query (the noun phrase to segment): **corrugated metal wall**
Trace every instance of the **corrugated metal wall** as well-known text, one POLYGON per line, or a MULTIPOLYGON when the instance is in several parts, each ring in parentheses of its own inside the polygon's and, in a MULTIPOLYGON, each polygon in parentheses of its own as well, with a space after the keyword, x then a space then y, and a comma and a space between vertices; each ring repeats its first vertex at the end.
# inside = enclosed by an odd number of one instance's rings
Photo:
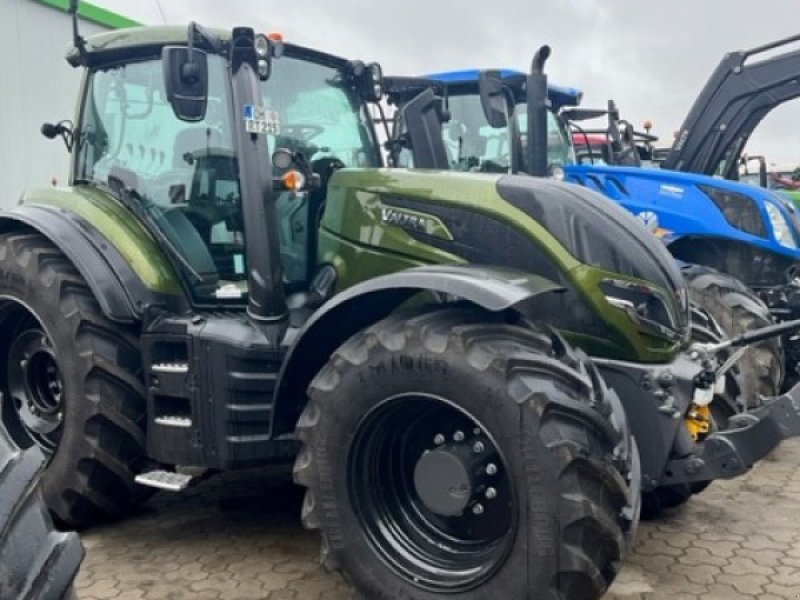
MULTIPOLYGON (((67 14, 31 0, 0 0, 0 209, 15 205, 23 189, 39 185, 49 185, 54 177, 61 184, 66 184, 68 176, 69 156, 60 140, 47 140, 38 131, 43 122, 73 118, 81 71, 70 67, 64 59, 65 50, 71 38, 71 23, 67 14)), ((81 32, 87 36, 104 30, 99 25, 82 21, 81 32)))

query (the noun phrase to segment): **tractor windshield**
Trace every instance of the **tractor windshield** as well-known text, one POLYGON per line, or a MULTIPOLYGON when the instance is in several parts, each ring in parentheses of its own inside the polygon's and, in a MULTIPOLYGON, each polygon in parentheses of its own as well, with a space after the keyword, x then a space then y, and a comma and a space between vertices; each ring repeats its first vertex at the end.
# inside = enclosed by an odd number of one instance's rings
POLYGON ((377 167, 380 163, 379 148, 373 134, 370 118, 366 106, 355 91, 345 75, 337 68, 294 57, 285 57, 274 62, 272 75, 262 86, 265 108, 277 112, 279 119, 277 135, 269 136, 270 148, 286 148, 296 152, 302 152, 312 164, 322 161, 338 160, 346 167, 377 167))
MULTIPOLYGON (((91 70, 80 126, 76 179, 115 190, 138 215, 163 235, 162 242, 170 246, 195 300, 201 303, 244 303, 247 296, 247 271, 238 168, 234 150, 234 136, 228 65, 221 56, 208 55, 208 109, 203 120, 191 123, 177 119, 166 97, 161 59, 143 60, 91 70)), ((309 61, 286 57, 273 62, 273 76, 262 85, 263 107, 277 113, 276 135, 266 136, 270 149, 287 148, 304 154, 323 181, 323 190, 279 193, 278 201, 281 253, 286 285, 302 285, 310 276, 316 225, 322 202, 312 196, 324 195, 324 185, 335 167, 377 167, 380 156, 365 106, 337 69, 309 61)))
POLYGON ((286 283, 290 286, 301 286, 311 277, 314 264, 317 229, 324 203, 324 194, 328 179, 338 167, 378 167, 381 161, 380 150, 366 105, 353 88, 347 77, 338 68, 296 57, 286 56, 273 62, 273 71, 269 80, 261 84, 265 108, 277 114, 278 120, 276 134, 268 136, 269 148, 274 149, 283 148, 303 154, 321 181, 321 189, 308 192, 282 192, 276 197, 280 235, 282 264, 286 283))
POLYGON ((81 118, 76 178, 115 190, 140 217, 158 230, 177 258, 194 297, 199 301, 241 301, 245 295, 247 275, 239 183, 232 128, 230 91, 225 60, 218 56, 208 56, 209 89, 206 114, 202 121, 184 122, 177 117, 166 97, 161 59, 145 60, 90 71, 90 80, 81 118))
MULTIPOLYGON (((451 168, 458 171, 509 172, 512 167, 512 135, 509 127, 491 128, 481 107, 480 97, 476 94, 462 94, 448 96, 448 110, 452 118, 443 125, 443 136, 451 168)), ((562 167, 576 162, 574 150, 570 137, 561 119, 554 112, 548 111, 548 165, 551 170, 554 166, 562 167)), ((527 117, 524 104, 517 107, 515 116, 517 129, 520 133, 519 146, 524 152, 526 139, 527 117)), ((410 152, 401 152, 400 161, 402 166, 410 166, 410 152)))
MULTIPOLYGON (((551 173, 553 168, 576 164, 577 160, 571 137, 562 119, 548 109, 547 116, 547 139, 548 169, 551 173)), ((525 104, 519 104, 516 110, 516 117, 520 133, 522 149, 526 148, 527 126, 527 113, 525 104)))
POLYGON ((487 121, 481 106, 480 97, 474 93, 466 95, 455 95, 448 98, 448 108, 452 118, 443 125, 443 135, 450 163, 452 169, 461 171, 506 172, 511 169, 511 155, 510 138, 508 128, 492 128, 487 121))

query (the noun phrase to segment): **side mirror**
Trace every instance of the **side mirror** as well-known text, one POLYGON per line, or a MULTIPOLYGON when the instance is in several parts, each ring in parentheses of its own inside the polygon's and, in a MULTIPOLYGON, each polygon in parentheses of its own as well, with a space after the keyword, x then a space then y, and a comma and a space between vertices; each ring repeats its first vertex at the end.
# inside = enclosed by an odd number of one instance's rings
POLYGON ((206 53, 200 50, 178 46, 165 46, 162 51, 162 63, 164 74, 166 94, 176 116, 183 121, 200 121, 205 118, 208 96, 208 69, 206 53))
POLYGON ((68 151, 71 152, 73 145, 73 130, 72 123, 67 120, 55 124, 51 123, 42 123, 40 130, 43 136, 49 139, 53 139, 58 136, 60 136, 64 142, 68 151))
POLYGON ((417 168, 440 169, 445 170, 449 169, 449 161, 442 133, 442 125, 446 116, 441 98, 435 95, 432 89, 428 88, 408 102, 401 108, 397 117, 400 129, 405 131, 403 142, 407 148, 411 151, 413 164, 417 168))
POLYGON ((500 72, 495 70, 481 71, 479 77, 479 90, 482 109, 489 125, 493 128, 501 128, 508 126, 508 114, 509 110, 507 98, 501 76, 500 72))

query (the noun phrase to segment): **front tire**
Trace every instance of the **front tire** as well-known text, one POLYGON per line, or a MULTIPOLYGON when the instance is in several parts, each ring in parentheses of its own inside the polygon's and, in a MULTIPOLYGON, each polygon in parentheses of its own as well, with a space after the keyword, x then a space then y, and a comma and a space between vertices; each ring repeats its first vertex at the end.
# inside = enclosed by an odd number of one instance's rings
POLYGON ((137 338, 132 330, 107 320, 83 278, 61 251, 41 235, 33 233, 11 233, 0 236, 0 325, 5 334, 0 344, 0 385, 3 395, 0 418, 4 427, 20 447, 39 446, 50 458, 40 482, 45 502, 60 523, 73 527, 84 527, 98 521, 123 514, 144 496, 143 489, 134 483, 134 475, 144 459, 145 397, 137 338))
MULTIPOLYGON (((755 329, 775 324, 766 304, 738 279, 710 268, 699 265, 688 265, 681 269, 687 281, 692 301, 710 314, 729 338, 755 329)), ((748 409, 760 406, 762 397, 771 397, 779 394, 784 376, 784 355, 781 337, 774 337, 749 347, 737 364, 742 374, 743 385, 742 394, 748 409)))
POLYGON ((589 360, 546 327, 505 324, 500 318, 471 308, 429 310, 411 318, 395 315, 354 336, 339 348, 311 384, 309 402, 298 422, 297 433, 304 445, 295 465, 295 480, 308 488, 302 514, 305 526, 322 531, 322 560, 328 567, 341 569, 364 598, 429 599, 443 597, 486 599, 593 599, 601 596, 615 577, 638 520, 639 492, 638 456, 619 399, 607 389, 589 360))

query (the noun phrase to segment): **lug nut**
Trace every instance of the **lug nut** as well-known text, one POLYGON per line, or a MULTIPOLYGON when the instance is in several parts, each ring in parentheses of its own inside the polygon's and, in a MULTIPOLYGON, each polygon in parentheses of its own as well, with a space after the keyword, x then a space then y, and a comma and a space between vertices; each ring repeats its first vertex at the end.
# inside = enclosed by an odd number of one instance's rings
POLYGON ((497 496, 497 491, 494 487, 490 487, 486 489, 485 494, 486 498, 492 500, 490 499, 495 499, 497 496))
POLYGON ((473 514, 478 515, 482 514, 484 512, 484 508, 482 504, 478 503, 472 507, 473 514))
POLYGON ((485 450, 485 446, 483 442, 479 441, 478 441, 476 442, 475 442, 472 449, 475 454, 479 454, 485 450))
POLYGON ((462 442, 465 438, 465 434, 461 431, 459 430, 454 433, 453 437, 454 441, 458 442, 462 442))
POLYGON ((496 474, 498 471, 498 469, 496 465, 492 463, 491 463, 486 466, 486 474, 491 476, 496 474))
POLYGON ((436 445, 440 445, 444 444, 445 440, 445 436, 443 434, 439 433, 440 434, 436 434, 434 438, 434 442, 436 445))
POLYGON ((473 434, 477 436, 481 435, 481 429, 478 427, 477 427, 473 429, 473 434))

